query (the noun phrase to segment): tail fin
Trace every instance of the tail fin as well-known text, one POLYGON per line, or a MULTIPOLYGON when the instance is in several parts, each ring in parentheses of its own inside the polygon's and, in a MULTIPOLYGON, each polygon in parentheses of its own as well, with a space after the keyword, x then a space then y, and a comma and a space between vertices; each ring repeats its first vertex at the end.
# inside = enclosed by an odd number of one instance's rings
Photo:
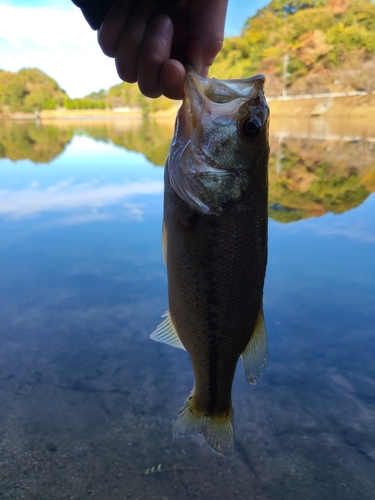
POLYGON ((215 452, 224 456, 225 458, 232 459, 234 454, 234 440, 233 417, 233 410, 231 406, 230 413, 227 417, 208 415, 195 409, 192 404, 194 396, 190 396, 185 402, 172 426, 172 433, 174 438, 179 437, 185 437, 199 434, 203 434, 205 438, 215 452))

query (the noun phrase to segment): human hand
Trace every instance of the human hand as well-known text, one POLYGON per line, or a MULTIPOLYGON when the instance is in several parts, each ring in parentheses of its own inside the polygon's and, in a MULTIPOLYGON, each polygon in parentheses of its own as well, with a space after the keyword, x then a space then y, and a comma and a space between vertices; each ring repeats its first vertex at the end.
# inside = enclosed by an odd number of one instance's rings
POLYGON ((184 63, 190 61, 196 71, 203 76, 207 76, 209 68, 222 46, 224 33, 224 25, 228 0, 114 0, 98 32, 98 41, 101 48, 106 55, 115 59, 117 71, 122 80, 132 83, 137 82, 142 93, 149 97, 158 97, 162 94, 172 99, 181 99, 184 93, 183 86, 185 75, 184 63))

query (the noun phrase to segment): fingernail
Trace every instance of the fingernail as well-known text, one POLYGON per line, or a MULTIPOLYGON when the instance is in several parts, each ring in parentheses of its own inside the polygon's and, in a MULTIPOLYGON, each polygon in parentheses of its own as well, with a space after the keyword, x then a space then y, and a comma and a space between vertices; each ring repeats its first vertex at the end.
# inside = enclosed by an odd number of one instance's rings
POLYGON ((150 28, 150 32, 153 37, 161 41, 165 41, 169 36, 171 32, 171 28, 172 24, 170 18, 165 15, 156 18, 152 23, 150 28))
POLYGON ((203 70, 207 67, 204 65, 204 61, 201 58, 199 54, 196 54, 192 55, 188 54, 188 58, 195 71, 203 76, 205 76, 206 75, 202 75, 202 70, 203 70))
POLYGON ((210 66, 203 66, 203 67, 200 72, 200 75, 205 78, 207 77, 209 72, 210 66))
POLYGON ((169 65, 171 66, 166 67, 164 73, 164 79, 166 84, 171 87, 175 87, 179 82, 180 78, 180 74, 177 68, 173 66, 169 65))

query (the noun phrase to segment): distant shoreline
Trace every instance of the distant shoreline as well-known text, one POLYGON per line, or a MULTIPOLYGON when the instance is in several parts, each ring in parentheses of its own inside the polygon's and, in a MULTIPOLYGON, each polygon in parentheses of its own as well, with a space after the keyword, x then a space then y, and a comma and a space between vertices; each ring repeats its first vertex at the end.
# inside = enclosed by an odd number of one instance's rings
MULTIPOLYGON (((372 93, 363 95, 319 98, 282 100, 278 100, 270 99, 269 104, 272 116, 285 117, 306 117, 323 116, 329 118, 343 118, 348 117, 365 118, 369 119, 375 117, 375 95, 372 93)), ((16 120, 34 120, 38 118, 42 121, 59 120, 139 120, 143 118, 141 111, 131 111, 118 112, 111 110, 75 110, 60 109, 56 110, 44 110, 40 112, 38 116, 33 113, 20 113, 0 114, 0 118, 16 120)), ((154 119, 174 119, 180 103, 176 102, 172 107, 167 110, 159 111, 155 113, 151 113, 147 118, 154 119)))
MULTIPOLYGON (((33 113, 26 113, 18 112, 14 113, 0 114, 0 118, 16 120, 33 120, 40 119, 41 121, 58 120, 104 120, 108 119, 113 120, 139 120, 143 118, 142 111, 127 111, 119 112, 108 109, 108 110, 91 109, 83 110, 58 109, 56 110, 42 110, 39 114, 33 113)), ((156 119, 170 119, 174 118, 180 103, 178 103, 167 110, 159 111, 150 114, 147 118, 156 119)))
POLYGON ((349 117, 371 119, 375 116, 375 95, 371 93, 361 95, 318 98, 282 100, 271 100, 269 104, 271 112, 271 116, 288 117, 306 117, 322 116, 327 118, 349 118, 349 117))

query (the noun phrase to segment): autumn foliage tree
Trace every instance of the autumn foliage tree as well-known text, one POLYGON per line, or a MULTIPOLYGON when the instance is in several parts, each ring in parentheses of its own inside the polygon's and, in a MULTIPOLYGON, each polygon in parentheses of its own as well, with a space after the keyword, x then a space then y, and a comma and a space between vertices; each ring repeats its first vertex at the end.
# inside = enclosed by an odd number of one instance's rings
POLYGON ((309 88, 309 81, 316 80, 315 90, 346 90, 360 88, 375 90, 375 4, 370 0, 290 0, 272 0, 269 4, 246 21, 241 36, 226 39, 222 50, 212 68, 212 73, 219 78, 232 78, 247 77, 260 72, 265 73, 269 81, 268 88, 270 92, 280 91, 283 68, 284 55, 288 54, 288 84, 290 92, 305 91, 309 88), (366 64, 366 73, 362 68, 361 64, 366 64))

